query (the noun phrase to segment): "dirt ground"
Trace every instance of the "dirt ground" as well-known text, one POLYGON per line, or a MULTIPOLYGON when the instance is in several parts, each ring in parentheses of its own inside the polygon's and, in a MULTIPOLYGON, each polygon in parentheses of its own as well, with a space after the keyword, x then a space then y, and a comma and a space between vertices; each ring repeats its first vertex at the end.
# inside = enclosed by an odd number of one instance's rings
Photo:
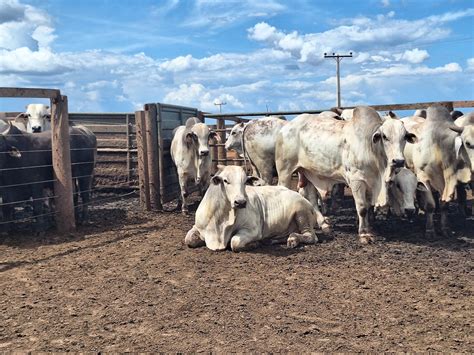
POLYGON ((472 332, 473 316, 473 255, 474 221, 472 217, 464 223, 452 215, 453 237, 427 240, 423 237, 421 224, 401 220, 377 221, 377 229, 382 238, 372 245, 362 247, 356 239, 355 213, 349 200, 333 220, 336 224, 332 235, 321 243, 292 250, 283 245, 265 246, 254 251, 236 254, 229 251, 216 253, 203 248, 192 250, 183 245, 184 236, 193 223, 193 217, 183 217, 177 213, 141 213, 135 198, 100 205, 92 211, 92 224, 80 227, 75 235, 59 236, 52 232, 44 236, 16 235, 0 237, 0 350, 83 351, 264 351, 279 352, 298 351, 431 351, 474 352, 472 332))

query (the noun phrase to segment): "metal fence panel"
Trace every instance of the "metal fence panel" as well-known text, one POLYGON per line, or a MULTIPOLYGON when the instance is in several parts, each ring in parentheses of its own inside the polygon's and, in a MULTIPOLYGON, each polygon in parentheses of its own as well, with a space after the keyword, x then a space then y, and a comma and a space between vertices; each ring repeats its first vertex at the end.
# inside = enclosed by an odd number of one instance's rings
POLYGON ((194 108, 171 105, 158 103, 157 106, 158 131, 159 149, 159 155, 160 177, 161 182, 160 187, 162 204, 173 200, 179 197, 180 190, 176 168, 171 158, 170 149, 173 131, 177 127, 184 124, 189 117, 198 117, 198 110, 194 108))

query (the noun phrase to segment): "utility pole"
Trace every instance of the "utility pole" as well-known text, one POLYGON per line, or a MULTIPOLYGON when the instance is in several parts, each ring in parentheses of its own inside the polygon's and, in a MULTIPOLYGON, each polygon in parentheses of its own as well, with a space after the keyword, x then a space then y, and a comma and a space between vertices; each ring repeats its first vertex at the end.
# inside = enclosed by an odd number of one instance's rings
POLYGON ((340 83, 340 62, 343 58, 352 57, 352 52, 348 53, 350 54, 345 54, 341 55, 334 53, 333 52, 331 56, 326 53, 324 53, 324 58, 334 58, 336 61, 336 65, 337 85, 337 108, 341 107, 340 83))
POLYGON ((214 105, 219 106, 219 113, 222 113, 222 106, 227 104, 225 103, 227 102, 223 102, 218 99, 215 99, 214 101, 214 105))

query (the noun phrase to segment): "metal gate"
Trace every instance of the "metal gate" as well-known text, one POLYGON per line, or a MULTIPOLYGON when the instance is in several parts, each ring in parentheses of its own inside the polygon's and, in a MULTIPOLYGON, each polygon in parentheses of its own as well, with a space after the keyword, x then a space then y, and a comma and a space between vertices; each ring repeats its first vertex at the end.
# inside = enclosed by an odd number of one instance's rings
POLYGON ((183 125, 189 117, 200 117, 200 112, 195 108, 158 103, 150 103, 144 105, 144 111, 138 111, 135 113, 137 128, 138 168, 140 177, 139 181, 140 189, 140 198, 142 205, 147 209, 162 209, 163 204, 178 198, 180 193, 178 178, 176 169, 171 157, 170 150, 173 132, 176 127, 183 125))
POLYGON ((193 108, 157 103, 157 113, 159 149, 160 182, 160 188, 161 202, 165 203, 175 199, 179 196, 180 191, 177 173, 175 166, 172 160, 170 150, 173 130, 177 127, 184 124, 189 117, 198 117, 198 110, 193 108))

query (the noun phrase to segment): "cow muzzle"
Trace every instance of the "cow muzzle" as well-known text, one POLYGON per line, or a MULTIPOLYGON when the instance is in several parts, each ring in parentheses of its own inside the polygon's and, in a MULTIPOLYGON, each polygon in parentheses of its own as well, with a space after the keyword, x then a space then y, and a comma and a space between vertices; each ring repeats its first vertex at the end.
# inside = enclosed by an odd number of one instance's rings
POLYGON ((209 154, 209 150, 201 150, 199 153, 200 156, 208 156, 209 154))
POLYGON ((40 126, 36 126, 32 127, 32 132, 35 133, 40 133, 42 129, 41 128, 40 126))
POLYGON ((239 209, 244 208, 246 207, 247 201, 244 199, 238 199, 234 201, 233 206, 234 208, 238 208, 239 209))
POLYGON ((393 159, 392 162, 392 166, 396 168, 399 168, 404 167, 405 163, 405 160, 403 159, 393 159))

